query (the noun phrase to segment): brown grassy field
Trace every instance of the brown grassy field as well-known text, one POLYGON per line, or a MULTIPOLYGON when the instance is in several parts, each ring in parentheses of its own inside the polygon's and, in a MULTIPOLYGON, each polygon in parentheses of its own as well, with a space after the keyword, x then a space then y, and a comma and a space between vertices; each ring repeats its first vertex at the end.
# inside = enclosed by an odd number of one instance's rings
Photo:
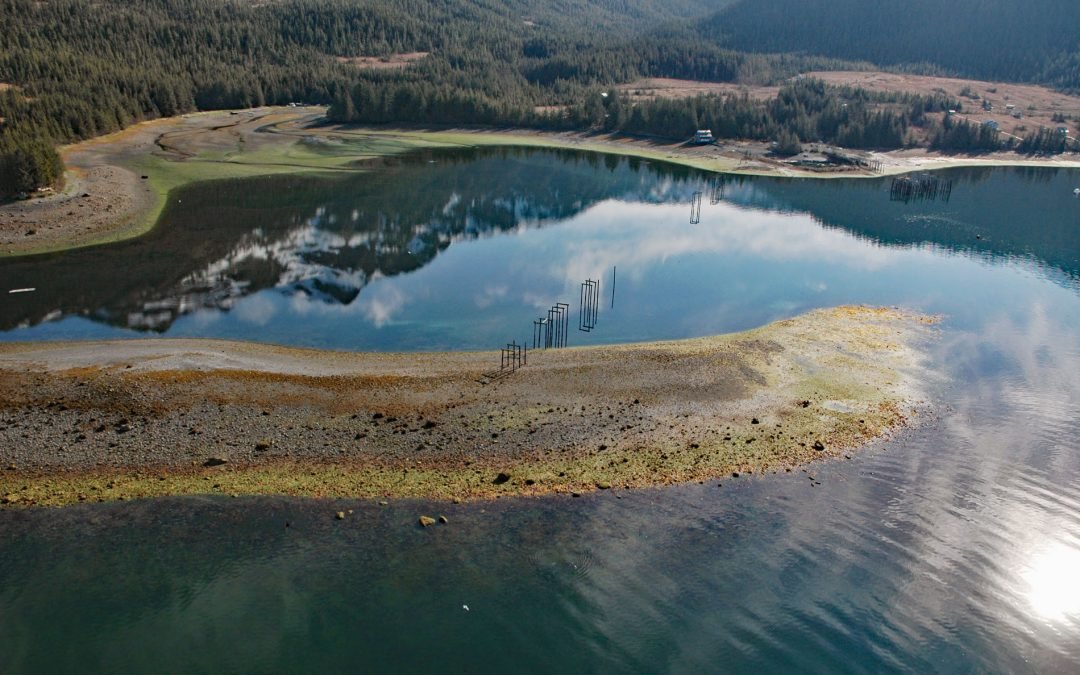
POLYGON ((657 98, 683 98, 706 94, 733 94, 740 95, 744 93, 757 100, 765 100, 775 97, 779 90, 779 86, 752 86, 730 83, 721 83, 665 78, 644 78, 630 83, 617 86, 616 90, 630 94, 631 100, 651 100, 657 98))
POLYGON ((360 69, 381 70, 389 70, 402 69, 428 56, 430 52, 411 52, 381 56, 334 57, 337 62, 353 66, 360 69))
MULTIPOLYGON (((1069 129, 1069 135, 1075 138, 1080 130, 1080 96, 1073 96, 1040 86, 870 71, 814 71, 804 76, 820 79, 831 85, 856 87, 875 92, 899 92, 923 95, 944 94, 959 99, 962 105, 960 116, 974 122, 994 120, 1003 132, 1018 137, 1042 127, 1053 128, 1064 126, 1069 129), (983 110, 983 101, 987 101, 993 106, 991 111, 983 110), (1064 116, 1066 121, 1055 121, 1054 116, 1064 116)), ((657 98, 683 98, 706 94, 747 94, 753 99, 764 100, 775 97, 780 88, 776 86, 756 86, 663 78, 646 78, 616 87, 618 91, 628 93, 632 100, 651 100, 657 98)))
POLYGON ((963 115, 974 121, 995 120, 1004 132, 1019 136, 1042 127, 1068 126, 1071 136, 1076 137, 1080 118, 1080 98, 1035 85, 1013 84, 893 73, 844 71, 828 72, 807 72, 807 76, 821 79, 830 84, 859 87, 870 91, 907 92, 926 95, 944 93, 957 98, 963 103, 963 115), (994 107, 990 112, 982 109, 983 101, 988 101, 994 107), (1054 122, 1054 115, 1064 115, 1067 122, 1054 122), (1012 115, 1013 110, 1020 115, 1018 119, 1012 115))

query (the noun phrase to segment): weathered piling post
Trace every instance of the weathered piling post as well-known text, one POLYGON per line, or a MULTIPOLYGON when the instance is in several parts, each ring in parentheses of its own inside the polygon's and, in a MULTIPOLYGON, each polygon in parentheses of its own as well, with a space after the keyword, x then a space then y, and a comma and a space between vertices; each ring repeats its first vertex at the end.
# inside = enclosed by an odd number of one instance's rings
POLYGON ((568 318, 569 304, 565 303, 557 303, 556 307, 559 311, 561 319, 561 332, 560 347, 565 347, 567 343, 568 331, 568 318))
POLYGON ((718 177, 714 185, 710 201, 710 205, 717 205, 724 198, 725 188, 725 179, 722 177, 718 177))
POLYGON ((693 194, 691 202, 691 209, 690 224, 700 224, 702 192, 698 191, 693 194))
POLYGON ((595 328, 598 318, 599 286, 599 280, 594 280, 588 279, 581 284, 580 292, 579 321, 579 331, 588 332, 595 328))

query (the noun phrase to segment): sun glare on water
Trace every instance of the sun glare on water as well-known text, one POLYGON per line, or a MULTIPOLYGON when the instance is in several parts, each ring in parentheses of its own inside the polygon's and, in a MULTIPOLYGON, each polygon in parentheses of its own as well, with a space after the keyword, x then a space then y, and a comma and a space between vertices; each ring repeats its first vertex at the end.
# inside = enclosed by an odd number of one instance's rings
POLYGON ((1062 544, 1057 544, 1032 558, 1029 568, 1022 575, 1029 588, 1027 597, 1035 611, 1046 620, 1060 621, 1080 618, 1080 549, 1062 544))

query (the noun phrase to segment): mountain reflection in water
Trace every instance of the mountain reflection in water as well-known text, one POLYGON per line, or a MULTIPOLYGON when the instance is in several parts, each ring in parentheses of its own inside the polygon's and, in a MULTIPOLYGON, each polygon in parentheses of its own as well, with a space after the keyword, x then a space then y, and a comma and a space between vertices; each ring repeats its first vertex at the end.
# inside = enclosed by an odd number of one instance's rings
POLYGON ((659 202, 670 201, 691 172, 663 165, 642 173, 640 161, 601 159, 593 154, 505 149, 491 152, 461 151, 422 154, 372 163, 372 171, 341 177, 281 176, 200 183, 173 192, 156 229, 146 237, 116 245, 0 263, 0 289, 17 281, 36 288, 38 293, 0 318, 2 330, 71 315, 82 315, 120 327, 165 332, 178 316, 203 308, 231 309, 239 298, 269 287, 331 303, 350 304, 372 278, 406 273, 420 268, 453 243, 567 220, 589 206, 609 198, 659 202))
MULTIPOLYGON (((665 281, 640 277, 672 256, 733 255, 746 259, 782 247, 785 257, 814 265, 854 237, 863 256, 875 247, 925 247, 974 257, 1020 262, 1069 287, 1080 277, 1080 252, 1073 232, 1080 224, 1080 206, 1068 191, 1076 172, 1023 168, 962 169, 940 174, 956 186, 949 201, 890 201, 890 179, 824 180, 719 177, 676 166, 594 154, 547 150, 491 149, 429 152, 370 164, 368 172, 337 176, 277 176, 196 184, 172 193, 156 230, 141 239, 113 245, 0 263, 0 288, 35 287, 35 292, 6 298, 0 339, 134 336, 140 332, 231 337, 342 348, 480 348, 513 317, 509 308, 497 317, 482 314, 494 303, 513 303, 524 323, 536 309, 561 300, 570 287, 524 275, 520 264, 501 269, 498 261, 531 259, 524 247, 536 248, 537 274, 581 279, 599 276, 619 264, 642 279, 642 308, 661 306, 672 293, 646 290, 665 281), (505 239, 490 261, 471 259, 469 273, 486 279, 472 294, 488 298, 455 307, 453 317, 439 317, 433 307, 449 308, 450 301, 435 296, 464 273, 431 280, 422 292, 386 282, 356 308, 364 323, 348 327, 359 342, 339 342, 338 331, 297 333, 280 325, 266 338, 269 324, 320 313, 316 305, 353 306, 374 282, 415 272, 431 265, 449 246, 501 236, 505 239), (430 307, 416 305, 412 324, 429 318, 428 335, 413 342, 370 334, 401 318, 403 306, 425 295, 430 307), (801 223, 767 215, 808 213, 814 221, 845 234, 822 247, 818 237, 801 223), (540 241, 506 236, 566 223, 560 243, 542 248, 540 241), (684 214, 680 229, 666 213, 617 208, 617 204, 667 206, 684 214), (701 209, 701 193, 710 195, 701 225, 686 225, 691 208, 701 209), (490 326, 482 335, 448 325, 458 321, 485 322, 490 326), (81 316, 103 327, 98 330, 62 319, 81 316), (199 318, 177 332, 173 327, 181 317, 198 314, 199 318), (64 325, 40 331, 14 330, 51 322, 64 325), (214 315, 229 312, 236 317, 224 328, 214 315)), ((594 338, 610 341, 689 336, 707 330, 743 328, 749 324, 688 327, 688 333, 651 334, 640 326, 594 338)), ((780 304, 801 310, 821 303, 797 293, 780 304)), ((662 326, 677 320, 659 313, 642 321, 662 326)), ((707 301, 696 311, 719 314, 707 301)), ((694 307, 678 306, 672 312, 695 311, 694 307)), ((693 289, 700 281, 683 279, 693 289)))
POLYGON ((725 178, 718 192, 716 176, 617 159, 531 150, 421 155, 348 178, 276 178, 195 185, 176 196, 160 228, 137 242, 0 264, 0 285, 39 288, 34 294, 0 295, 5 340, 137 335, 128 325, 180 335, 224 336, 352 348, 499 347, 559 299, 577 300, 582 280, 599 278, 605 294, 612 265, 618 265, 617 307, 600 306, 597 332, 571 332, 572 343, 681 337, 751 327, 814 307, 850 302, 900 305, 943 316, 926 351, 930 401, 913 428, 841 460, 777 475, 731 478, 663 489, 468 504, 201 497, 0 512, 0 672, 294 671, 491 672, 1077 672, 1080 648, 1080 201, 1072 196, 1080 171, 1001 168, 942 172, 954 185, 948 201, 891 201, 889 179, 827 181, 725 178), (415 524, 419 513, 446 514, 448 525, 424 529, 415 524), (694 192, 703 192, 700 224, 688 224, 694 192))

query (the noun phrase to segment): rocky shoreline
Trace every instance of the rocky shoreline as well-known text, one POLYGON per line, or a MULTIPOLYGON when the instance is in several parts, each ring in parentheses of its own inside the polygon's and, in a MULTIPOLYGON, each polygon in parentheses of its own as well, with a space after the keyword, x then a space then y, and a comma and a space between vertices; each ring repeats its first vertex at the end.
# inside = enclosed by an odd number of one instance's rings
POLYGON ((0 501, 9 506, 53 505, 183 494, 274 494, 337 497, 416 497, 463 500, 661 485, 743 474, 785 471, 827 457, 840 457, 907 424, 924 400, 921 345, 932 335, 931 319, 895 309, 843 307, 815 311, 744 333, 670 342, 568 349, 530 354, 528 366, 486 385, 482 374, 498 367, 498 353, 352 354, 209 340, 150 340, 0 345, 0 501))

